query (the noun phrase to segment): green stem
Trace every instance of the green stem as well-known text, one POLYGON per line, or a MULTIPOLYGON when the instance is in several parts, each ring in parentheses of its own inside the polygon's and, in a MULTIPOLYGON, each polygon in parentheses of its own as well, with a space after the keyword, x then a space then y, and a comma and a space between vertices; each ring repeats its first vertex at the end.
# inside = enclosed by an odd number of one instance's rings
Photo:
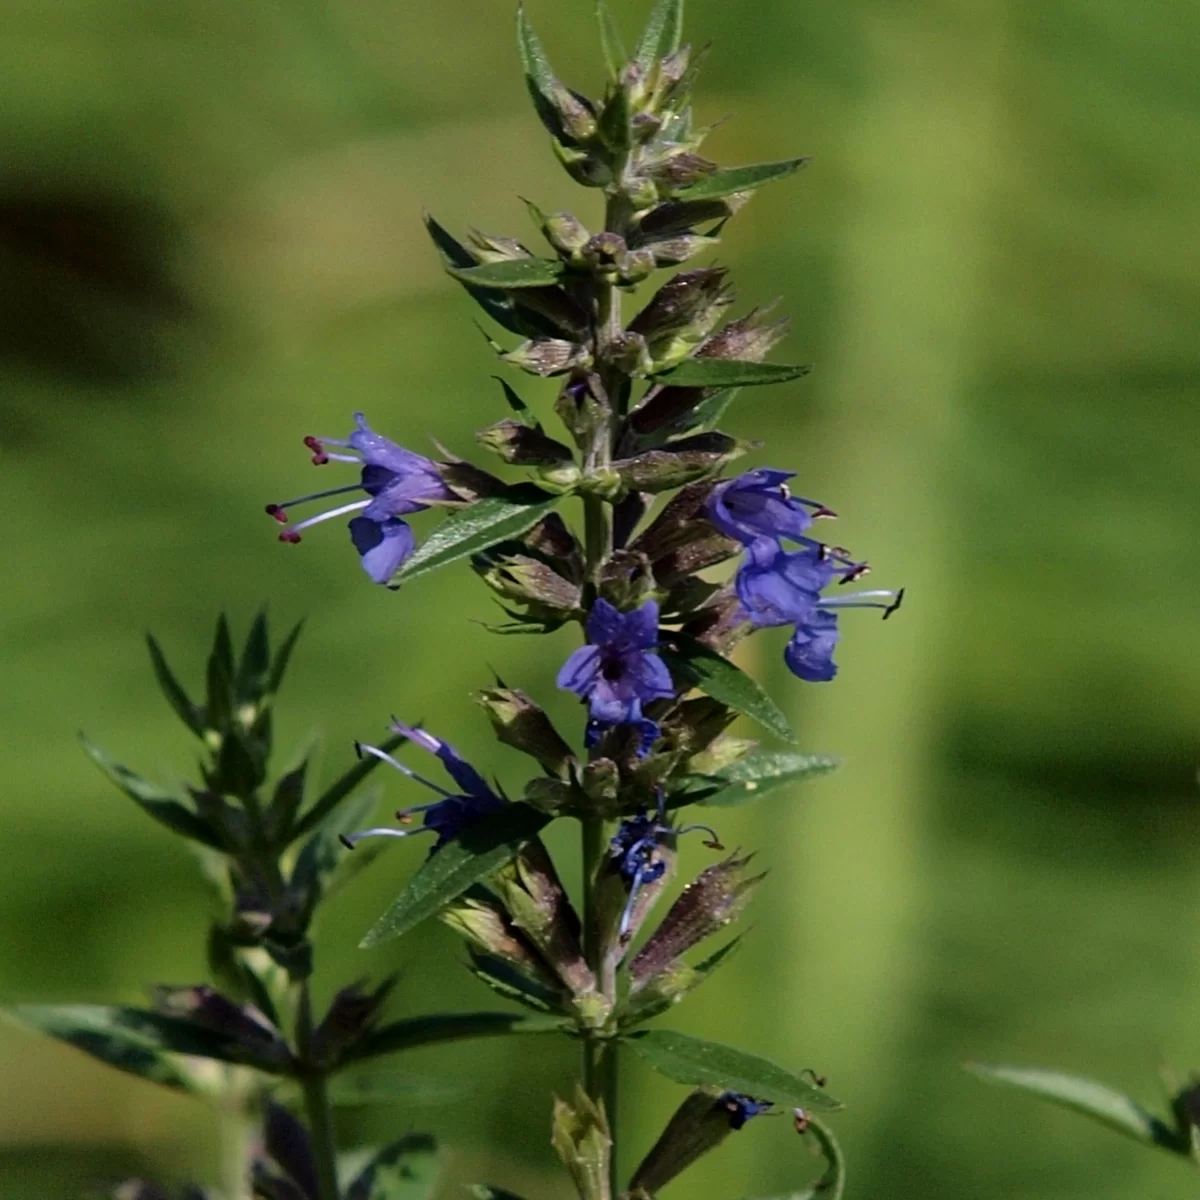
MULTIPOLYGON (((326 1073, 307 1064, 301 1077, 303 1097, 317 1177, 318 1193, 316 1200, 340 1200, 336 1166, 337 1156, 332 1111, 328 1093, 326 1073)), ((300 981, 296 1028, 296 1040, 301 1062, 310 1063, 310 1052, 313 1030, 311 999, 308 982, 300 981)))

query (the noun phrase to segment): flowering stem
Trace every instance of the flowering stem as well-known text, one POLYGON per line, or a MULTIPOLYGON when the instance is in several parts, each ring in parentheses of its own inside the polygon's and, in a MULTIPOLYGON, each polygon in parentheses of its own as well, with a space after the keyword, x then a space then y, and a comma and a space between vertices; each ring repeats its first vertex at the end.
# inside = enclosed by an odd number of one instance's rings
MULTIPOLYGON (((337 1157, 332 1114, 325 1072, 306 1065, 301 1076, 303 1096, 318 1184, 318 1195, 314 1200, 340 1200, 336 1164, 337 1157)), ((313 1029, 311 998, 307 979, 299 983, 296 1029, 296 1041, 302 1063, 309 1061, 313 1029)))

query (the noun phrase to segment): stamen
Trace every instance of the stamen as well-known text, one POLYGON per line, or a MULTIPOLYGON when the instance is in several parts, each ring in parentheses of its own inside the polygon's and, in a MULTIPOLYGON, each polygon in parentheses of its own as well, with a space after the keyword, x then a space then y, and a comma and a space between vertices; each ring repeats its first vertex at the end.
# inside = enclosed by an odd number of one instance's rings
POLYGON ((706 847, 716 850, 724 850, 725 846, 721 843, 719 835, 711 827, 701 824, 693 824, 679 828, 674 833, 678 836, 697 831, 702 831, 710 834, 710 840, 703 843, 706 847))
POLYGON ((312 463, 315 465, 324 465, 329 461, 329 457, 324 451, 322 444, 316 437, 310 435, 303 439, 304 444, 312 451, 312 463))
POLYGON ((289 544, 299 544, 302 540, 300 535, 293 530, 284 530, 278 535, 278 539, 282 542, 289 544))
POLYGON ((427 827, 411 830, 398 830, 387 827, 380 827, 366 830, 347 835, 341 833, 338 838, 346 848, 353 850, 359 841, 371 837, 381 837, 404 838, 415 834, 432 831, 427 827))
MULTIPOLYGON (((364 500, 356 502, 333 509, 309 518, 293 526, 289 533, 294 534, 301 530, 322 522, 339 517, 347 513, 363 509, 373 502, 369 498, 364 500)), ((286 538, 281 533, 281 539, 288 540, 294 540, 290 537, 286 538)), ((344 490, 359 490, 356 488, 344 490)))
POLYGON ((361 490, 360 485, 348 485, 299 497, 289 501, 266 506, 266 511, 273 516, 285 509, 313 500, 320 499, 361 490))
POLYGON ((826 609, 857 608, 877 608, 885 610, 885 615, 895 611, 899 604, 900 598, 897 593, 890 590, 868 590, 835 597, 819 599, 816 603, 818 607, 826 609), (885 599, 889 603, 882 603, 885 599))
POLYGON ((269 504, 265 506, 265 512, 280 523, 286 525, 290 519, 282 506, 277 504, 269 504))
MULTIPOLYGON (((390 754, 377 747, 359 742, 355 742, 356 754, 361 758, 363 754, 369 754, 390 765, 408 777, 447 798, 455 798, 456 794, 425 778, 395 758, 390 754)), ((419 806, 406 811, 420 811, 422 807, 432 806, 419 806)))
POLYGON ((905 589, 901 587, 896 594, 894 602, 884 611, 882 619, 886 620, 895 612, 900 608, 905 594, 905 589))

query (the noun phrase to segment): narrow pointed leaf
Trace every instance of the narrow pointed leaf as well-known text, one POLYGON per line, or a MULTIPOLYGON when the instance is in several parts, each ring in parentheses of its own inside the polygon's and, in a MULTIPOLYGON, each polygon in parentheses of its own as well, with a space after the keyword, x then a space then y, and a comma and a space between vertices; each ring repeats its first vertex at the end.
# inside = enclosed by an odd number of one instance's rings
MULTIPOLYGON (((322 824, 333 810, 345 800, 380 764, 381 760, 372 755, 366 755, 326 789, 313 805, 296 824, 292 832, 292 840, 297 839, 312 831, 322 824)), ((380 748, 390 754, 407 740, 397 734, 380 743, 380 748)))
POLYGON ((667 373, 656 377, 657 382, 670 386, 728 388, 768 385, 787 382, 804 376, 812 371, 811 365, 795 365, 714 358, 689 358, 667 373))
POLYGON ((563 263, 558 259, 521 258, 467 267, 450 266, 446 268, 451 276, 472 287, 506 290, 550 286, 557 283, 565 270, 563 263))
POLYGON ((448 515, 389 582, 395 586, 486 549, 499 542, 525 532, 555 507, 560 499, 530 485, 518 485, 499 495, 484 498, 468 508, 448 515))
POLYGON ((235 693, 238 700, 242 702, 257 700, 261 694, 271 666, 268 623, 265 611, 259 611, 248 635, 238 667, 235 684, 235 693))
POLYGON ((1131 1098, 1099 1082, 1065 1073, 1037 1068, 969 1063, 967 1069, 983 1080, 1025 1092, 1057 1105, 1080 1113, 1144 1144, 1154 1145, 1183 1154, 1190 1153, 1190 1146, 1166 1124, 1131 1098))
POLYGON ((81 734, 80 739, 86 753, 108 778, 150 816, 172 831, 215 849, 225 849, 224 843, 218 835, 207 823, 168 792, 139 776, 135 772, 111 759, 98 747, 81 734))
POLYGON ((650 1030, 627 1035, 623 1038, 640 1057, 661 1074, 677 1082, 694 1086, 712 1086, 739 1092, 780 1105, 797 1106, 818 1111, 834 1111, 842 1107, 841 1103, 804 1079, 765 1059, 724 1045, 665 1030, 650 1030))
POLYGON ((725 785, 712 795, 703 798, 702 803, 712 806, 736 806, 758 798, 774 790, 830 773, 840 765, 840 760, 831 756, 782 752, 758 752, 724 769, 711 778, 715 781, 723 781, 725 785))
POLYGON ((787 177, 811 161, 805 156, 794 159, 729 168, 720 168, 697 183, 679 192, 676 197, 683 201, 721 198, 735 193, 755 189, 767 183, 787 177))
POLYGON ((667 1030, 653 1030, 626 1035, 624 1040, 659 1073, 678 1082, 696 1086, 711 1086, 740 1092, 781 1105, 796 1106, 821 1111, 834 1111, 842 1107, 841 1103, 805 1079, 767 1060, 731 1047, 667 1030))
POLYGON ((146 639, 156 679, 165 697, 181 721, 197 736, 203 736, 203 711, 189 699, 185 691, 172 672, 156 639, 148 632, 146 639))
POLYGON ((363 1060, 391 1053, 440 1043, 485 1037, 558 1032, 564 1027, 561 1019, 499 1012, 471 1012, 436 1015, 405 1019, 382 1026, 356 1046, 350 1057, 355 1060, 363 1060))
POLYGON ((656 0, 644 30, 635 51, 635 59, 648 73, 656 59, 672 54, 680 46, 683 18, 683 0, 656 0))
MULTIPOLYGON (((231 1062, 247 1062, 249 1051, 236 1045, 229 1036, 190 1022, 139 1009, 96 1005, 28 1005, 2 1009, 1 1013, 17 1023, 68 1044, 105 1063, 169 1087, 191 1089, 192 1079, 182 1064, 173 1064, 168 1055, 202 1057, 231 1062)), ((265 1069, 279 1070, 279 1063, 262 1064, 265 1069)))
POLYGON ((517 25, 518 47, 522 69, 531 87, 543 94, 549 94, 555 81, 555 76, 541 43, 527 17, 523 3, 518 6, 517 25))
POLYGON ((439 1171, 435 1140, 427 1134, 409 1134, 379 1151, 345 1191, 346 1200, 425 1200, 437 1186, 439 1171))
POLYGON ((303 618, 293 627, 276 653, 272 663, 266 689, 267 694, 272 695, 277 693, 284 677, 296 644, 304 626, 303 618))
POLYGON ((737 396, 740 388, 724 388, 707 395, 690 411, 689 424, 702 429, 713 429, 723 418, 726 411, 737 396))
POLYGON ((610 77, 616 79, 627 62, 627 56, 614 20, 606 0, 596 0, 596 14, 605 63, 610 77))
POLYGON ((388 910, 361 942, 362 948, 369 948, 402 935, 439 911, 512 858, 550 822, 552 816, 521 802, 508 805, 467 829, 426 860, 388 910))
POLYGON ((696 640, 678 634, 673 636, 674 649, 662 649, 661 655, 671 671, 713 698, 752 718, 784 741, 795 744, 795 738, 785 715, 766 692, 750 677, 734 664, 696 640))
POLYGON ((205 724, 208 729, 223 730, 228 729, 232 721, 234 701, 234 672, 232 644, 227 623, 223 615, 218 622, 216 638, 207 663, 205 724))

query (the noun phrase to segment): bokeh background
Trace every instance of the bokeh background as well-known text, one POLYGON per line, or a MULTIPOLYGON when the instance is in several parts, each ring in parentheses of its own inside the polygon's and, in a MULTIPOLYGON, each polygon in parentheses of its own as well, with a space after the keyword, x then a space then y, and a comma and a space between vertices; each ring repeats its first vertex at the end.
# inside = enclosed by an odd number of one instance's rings
MULTIPOLYGON (((807 747, 845 756, 842 773, 722 819, 722 834, 771 868, 747 951, 670 1019, 676 1027, 825 1072, 849 1106, 837 1123, 850 1159, 850 1196, 1059 1197, 1178 1196, 1189 1184, 1181 1165, 961 1073, 964 1058, 1036 1062, 1093 1074, 1154 1102, 1158 1064, 1198 1065, 1200 818, 1193 772, 1200 755, 1200 513, 1197 222, 1200 8, 1102 0, 915 0, 907 3, 692 0, 690 39, 714 42, 700 115, 736 114, 711 140, 725 163, 812 154, 807 171, 762 193, 728 229, 720 258, 733 266, 746 304, 782 294, 797 323, 781 357, 817 364, 809 380, 740 397, 728 424, 842 513, 842 539, 911 595, 898 620, 848 619, 836 685, 803 686, 785 673, 777 640, 757 638, 745 660, 789 711, 807 747)), ((494 639, 475 623, 495 611, 461 566, 393 595, 369 585, 339 527, 281 547, 261 507, 310 486, 303 434, 345 434, 352 410, 417 449, 434 433, 460 453, 501 408, 471 304, 441 273, 418 220, 425 205, 450 227, 524 232, 520 194, 594 220, 596 200, 558 173, 519 81, 508 0, 58 0, 0 0, 0 445, 5 514, 0 705, 0 999, 134 1002, 147 982, 198 980, 204 896, 185 852, 102 781, 73 741, 80 727, 121 759, 169 780, 191 770, 191 746, 155 692, 141 642, 148 627, 194 680, 219 609, 243 631, 257 606, 308 625, 281 708, 283 746, 324 733, 329 776, 394 712, 423 719, 512 784, 522 765, 495 752, 469 695, 493 667, 572 718, 552 679, 572 640, 494 639)), ((65 1197, 125 1173, 216 1181, 220 1138, 213 1114, 56 1046, 0 1031, 0 1191, 7 1199, 65 1197)), ((548 1095, 572 1079, 571 1049, 542 1040, 464 1044, 395 1063, 413 1082, 407 1105, 343 1114, 346 1138, 432 1128, 450 1146, 451 1180, 488 1179, 537 1200, 565 1194, 548 1145, 548 1095)), ((401 968, 396 1013, 494 1006, 439 925, 365 956, 354 943, 422 857, 401 845, 331 907, 319 941, 326 983, 401 968)), ((671 1193, 720 1200, 787 1192, 817 1170, 782 1119, 755 1123, 671 1193)), ((594 91, 600 75, 586 0, 530 0, 561 74, 594 91)), ((646 1147, 681 1092, 630 1064, 623 1119, 627 1154, 646 1147)), ((614 5, 631 32, 642 0, 614 5)))

